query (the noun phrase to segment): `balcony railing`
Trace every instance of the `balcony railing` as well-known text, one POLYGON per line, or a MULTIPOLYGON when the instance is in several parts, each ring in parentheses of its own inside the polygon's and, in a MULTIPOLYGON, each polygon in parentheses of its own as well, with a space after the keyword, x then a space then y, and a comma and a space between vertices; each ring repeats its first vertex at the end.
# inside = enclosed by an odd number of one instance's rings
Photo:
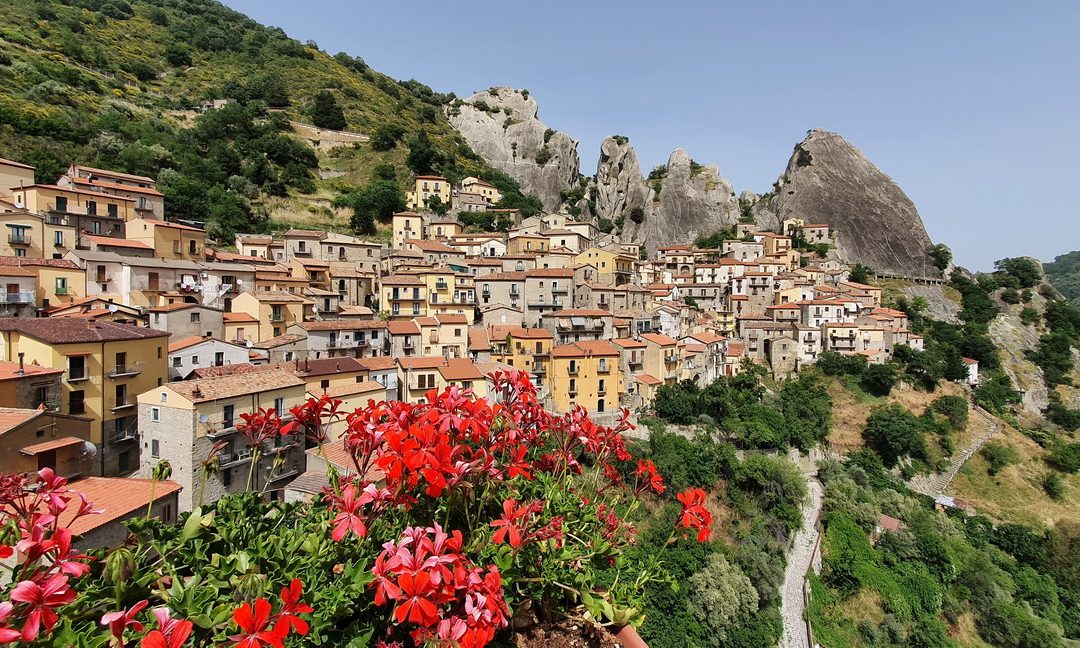
POLYGON ((277 313, 271 313, 268 321, 276 323, 284 322, 285 318, 284 313, 281 312, 277 313))
POLYGON ((57 286, 55 289, 55 294, 58 296, 66 296, 69 292, 69 288, 66 286, 57 286))
POLYGON ((541 364, 537 364, 534 366, 533 373, 536 374, 543 375, 547 373, 546 365, 541 364))
POLYGON ((8 292, 6 293, 0 293, 0 304, 12 304, 35 303, 35 292, 8 292))
POLYGON ((413 348, 415 344, 412 339, 412 337, 405 337, 402 342, 403 349, 404 348, 410 349, 413 348))
POLYGON ((249 447, 229 453, 223 454, 219 461, 219 467, 223 469, 230 467, 249 461, 252 456, 252 452, 249 447))
POLYGON ((211 439, 216 439, 230 435, 236 432, 235 421, 223 421, 221 427, 213 428, 207 431, 206 436, 211 439))
POLYGON ((68 382, 79 382, 89 380, 90 376, 89 372, 84 367, 84 369, 77 371, 68 370, 65 375, 65 380, 68 382))
POLYGON ((109 439, 110 443, 115 444, 137 439, 137 428, 133 425, 121 429, 115 430, 109 439))
POLYGON ((293 250, 294 256, 298 256, 311 257, 313 254, 312 250, 308 249, 298 249, 293 250))
POLYGON ((607 364, 602 364, 598 366, 598 373, 605 374, 610 373, 611 369, 611 365, 607 364))
POLYGON ((16 234, 10 233, 8 237, 8 241, 10 245, 30 246, 32 242, 32 237, 27 234, 16 234))
POLYGON ((106 376, 110 378, 119 378, 135 376, 142 372, 142 362, 137 362, 132 365, 116 365, 106 372, 106 376))
POLYGON ((568 294, 568 286, 552 286, 550 290, 551 294, 568 294))
POLYGON ((137 400, 132 397, 126 396, 116 401, 116 402, 110 409, 114 412, 125 409, 131 408, 137 406, 137 400))

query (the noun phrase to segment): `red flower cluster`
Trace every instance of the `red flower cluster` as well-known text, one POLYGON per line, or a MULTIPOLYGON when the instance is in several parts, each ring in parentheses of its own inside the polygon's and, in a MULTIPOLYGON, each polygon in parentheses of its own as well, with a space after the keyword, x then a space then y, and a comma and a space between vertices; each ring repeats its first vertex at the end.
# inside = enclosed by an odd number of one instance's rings
MULTIPOLYGON (((70 587, 70 579, 82 577, 89 572, 89 557, 73 550, 71 530, 60 523, 60 515, 69 511, 76 493, 66 488, 67 480, 57 476, 50 468, 43 468, 31 484, 24 475, 8 474, 0 476, 0 526, 6 527, 10 524, 19 538, 13 547, 0 544, 0 559, 6 559, 17 553, 17 561, 11 571, 10 578, 14 585, 9 594, 10 600, 0 603, 0 643, 35 640, 41 632, 51 632, 59 619, 56 609, 74 601, 77 592, 70 587)), ((66 524, 86 515, 98 513, 82 494, 78 494, 78 507, 66 524)))
POLYGON ((281 590, 281 606, 277 614, 272 614, 272 606, 266 598, 258 598, 252 603, 244 603, 233 612, 233 620, 242 632, 229 637, 235 648, 260 648, 265 645, 274 648, 283 648, 285 638, 294 630, 299 636, 306 636, 310 625, 297 615, 313 613, 313 608, 302 601, 302 582, 298 579, 293 579, 290 584, 281 590))
POLYGON ((240 414, 241 422, 236 424, 235 429, 246 439, 249 448, 261 447, 265 442, 280 436, 292 433, 297 425, 296 421, 286 424, 275 409, 260 408, 254 412, 240 414))
POLYGON ((503 503, 503 517, 490 523, 496 530, 491 540, 498 545, 508 541, 511 547, 516 549, 528 543, 555 538, 560 544, 564 536, 562 528, 563 520, 562 516, 555 516, 545 526, 534 528, 534 523, 538 515, 543 509, 543 504, 539 500, 535 500, 526 505, 521 505, 514 499, 506 499, 503 503))
POLYGON ((417 646, 433 639, 465 648, 481 647, 490 642, 497 630, 507 625, 509 612, 503 596, 501 575, 495 566, 489 566, 487 570, 472 565, 462 553, 462 536, 460 530, 448 534, 438 524, 428 528, 415 527, 407 528, 398 542, 387 542, 377 559, 374 568, 375 603, 380 606, 394 601, 393 619, 399 624, 407 622, 418 626, 410 634, 417 646))
POLYGON ((388 489, 378 489, 373 483, 369 483, 360 491, 358 486, 355 482, 347 484, 339 496, 330 489, 324 495, 336 513, 332 538, 335 542, 339 542, 351 533, 361 538, 366 537, 368 524, 385 510, 392 502, 392 497, 388 489), (375 504, 365 514, 364 507, 369 504, 375 504))
POLYGON ((663 479, 652 460, 638 460, 635 475, 637 481, 635 489, 635 495, 639 495, 646 490, 651 490, 657 494, 662 494, 665 490, 663 479))
POLYGON ((157 628, 146 635, 140 643, 140 648, 181 648, 191 634, 193 627, 192 621, 172 619, 167 608, 160 607, 153 610, 153 614, 157 621, 157 628))
POLYGON ((697 541, 702 542, 708 541, 711 535, 712 515, 704 505, 707 497, 705 491, 699 488, 690 488, 678 494, 677 498, 683 507, 679 522, 682 528, 697 531, 697 541))
POLYGON ((318 399, 310 398, 302 404, 291 408, 290 412, 293 416, 293 422, 310 442, 319 446, 327 440, 330 424, 339 419, 341 415, 339 410, 343 404, 341 400, 333 399, 324 393, 318 399))

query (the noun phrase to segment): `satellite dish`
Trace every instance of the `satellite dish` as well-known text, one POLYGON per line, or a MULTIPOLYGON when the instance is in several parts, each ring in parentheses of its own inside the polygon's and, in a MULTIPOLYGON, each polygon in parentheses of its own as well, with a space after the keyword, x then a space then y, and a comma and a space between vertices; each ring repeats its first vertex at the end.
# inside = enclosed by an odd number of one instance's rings
POLYGON ((95 457, 98 451, 97 446, 93 443, 89 441, 83 441, 82 446, 82 457, 95 457))
POLYGON ((247 341, 246 339, 245 346, 249 349, 253 347, 253 343, 249 338, 247 341))
POLYGON ((236 281, 236 285, 243 285, 243 280, 241 279, 237 279, 236 281))
POLYGON ((118 307, 114 304, 110 304, 109 308, 107 309, 112 313, 114 313, 118 312, 118 307))
POLYGON ((205 414, 200 414, 198 418, 199 422, 204 424, 208 422, 209 420, 209 416, 205 414))

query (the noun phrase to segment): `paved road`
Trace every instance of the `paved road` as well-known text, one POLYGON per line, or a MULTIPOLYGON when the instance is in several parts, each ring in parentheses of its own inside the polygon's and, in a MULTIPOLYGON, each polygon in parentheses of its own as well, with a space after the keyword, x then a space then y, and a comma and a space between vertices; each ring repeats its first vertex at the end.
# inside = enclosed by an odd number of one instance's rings
POLYGON ((780 643, 781 648, 812 648, 808 635, 804 615, 805 602, 804 595, 805 576, 810 568, 818 536, 816 523, 822 504, 822 485, 814 478, 808 478, 808 497, 802 511, 803 519, 802 526, 796 535, 788 559, 782 591, 781 611, 783 623, 783 636, 780 643))

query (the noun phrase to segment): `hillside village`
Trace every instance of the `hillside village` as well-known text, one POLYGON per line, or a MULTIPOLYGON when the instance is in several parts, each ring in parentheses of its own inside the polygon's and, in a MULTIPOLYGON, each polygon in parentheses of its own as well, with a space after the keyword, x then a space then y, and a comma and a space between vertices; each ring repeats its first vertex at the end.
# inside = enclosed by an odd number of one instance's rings
MULTIPOLYGON (((416 176, 407 211, 393 215, 390 245, 339 233, 293 229, 279 235, 239 234, 234 242, 213 243, 196 223, 174 221, 152 178, 74 164, 54 182, 40 182, 31 166, 0 159, 1 219, 8 233, 0 242, 0 272, 7 278, 0 321, 4 380, 16 386, 0 405, 9 408, 3 438, 28 442, 3 456, 4 470, 25 470, 33 464, 100 478, 149 477, 163 459, 171 465, 180 511, 190 509, 200 464, 216 442, 222 444, 218 496, 242 487, 230 474, 250 458, 250 450, 230 438, 240 414, 265 406, 284 414, 310 396, 339 398, 349 410, 373 400, 420 401, 427 391, 456 385, 487 397, 493 372, 514 369, 528 371, 546 407, 560 413, 581 405, 598 421, 612 421, 624 407, 636 416, 648 412, 658 386, 689 380, 703 387, 722 376, 734 376, 747 363, 762 364, 777 381, 792 376, 827 351, 865 356, 870 363, 885 363, 901 344, 921 350, 922 338, 908 331, 906 313, 882 306, 881 289, 849 280, 849 268, 828 255, 830 225, 787 219, 777 233, 741 221, 716 249, 680 245, 659 247, 654 258, 587 223, 559 213, 523 218, 518 210, 494 209, 501 197, 495 186, 471 176, 455 187, 439 176, 416 176), (507 232, 474 232, 451 214, 484 212, 511 221, 507 232), (12 434, 13 428, 39 428, 48 420, 48 434, 12 434)), ((272 497, 286 497, 291 482, 312 483, 310 455, 299 442, 264 458, 272 497)))

